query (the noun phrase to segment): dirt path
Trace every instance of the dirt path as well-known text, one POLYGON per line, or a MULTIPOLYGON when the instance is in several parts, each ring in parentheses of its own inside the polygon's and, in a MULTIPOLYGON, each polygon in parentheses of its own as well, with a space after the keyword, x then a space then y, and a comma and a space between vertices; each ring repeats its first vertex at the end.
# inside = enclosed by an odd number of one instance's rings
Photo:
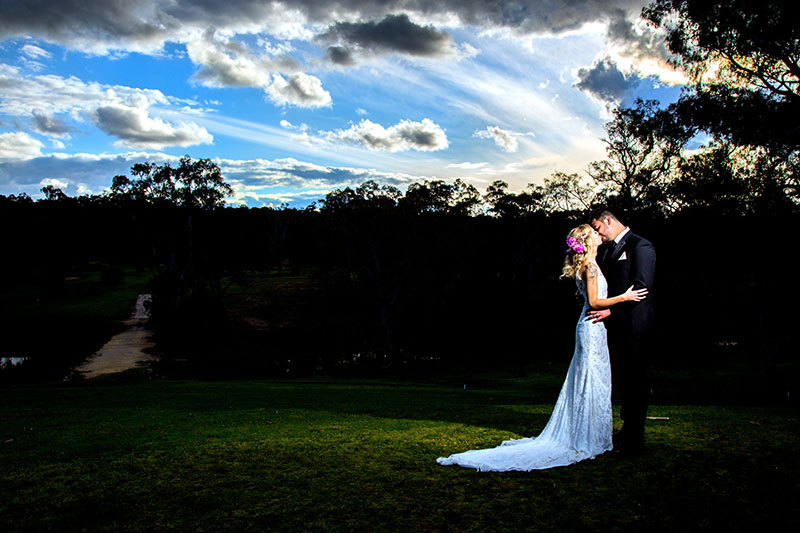
POLYGON ((131 318, 123 323, 129 327, 110 339, 102 348, 75 370, 79 374, 86 378, 92 378, 102 375, 120 372, 134 368, 156 358, 143 352, 144 349, 155 346, 149 339, 152 334, 146 327, 146 323, 149 316, 149 295, 140 295, 137 301, 135 310, 131 318))

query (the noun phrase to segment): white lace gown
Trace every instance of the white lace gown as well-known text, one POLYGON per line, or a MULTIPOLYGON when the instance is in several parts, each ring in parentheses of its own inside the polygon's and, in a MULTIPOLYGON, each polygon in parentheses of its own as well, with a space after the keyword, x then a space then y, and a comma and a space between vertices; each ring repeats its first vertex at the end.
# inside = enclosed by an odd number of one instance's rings
MULTIPOLYGON (((551 416, 546 426, 539 436, 505 441, 499 446, 489 449, 472 450, 437 459, 438 463, 444 465, 457 465, 482 471, 530 471, 569 465, 587 459, 591 459, 612 449, 611 375, 605 325, 601 322, 595 323, 585 320, 588 307, 585 282, 579 278, 575 279, 585 302, 576 327, 575 350, 566 378, 551 416)), ((600 298, 607 298, 607 283, 601 272, 598 276, 598 293, 600 298)))

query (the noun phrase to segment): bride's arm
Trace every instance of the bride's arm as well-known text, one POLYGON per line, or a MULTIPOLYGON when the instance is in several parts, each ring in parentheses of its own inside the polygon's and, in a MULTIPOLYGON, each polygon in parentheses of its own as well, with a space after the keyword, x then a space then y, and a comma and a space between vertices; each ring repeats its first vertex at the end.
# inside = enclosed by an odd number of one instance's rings
POLYGON ((622 302, 631 301, 639 301, 644 299, 649 291, 646 288, 634 290, 632 286, 623 294, 609 298, 598 298, 597 277, 598 279, 598 267, 593 263, 588 263, 582 269, 581 275, 586 284, 588 302, 591 309, 605 309, 622 302))

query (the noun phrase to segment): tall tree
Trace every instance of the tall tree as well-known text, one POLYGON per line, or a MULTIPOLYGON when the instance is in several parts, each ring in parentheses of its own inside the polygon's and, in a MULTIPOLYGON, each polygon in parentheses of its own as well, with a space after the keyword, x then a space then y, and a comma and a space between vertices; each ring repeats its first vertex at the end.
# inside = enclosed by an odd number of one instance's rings
POLYGON ((608 159, 591 163, 588 172, 591 178, 606 189, 602 194, 607 197, 614 196, 624 212, 637 207, 650 207, 658 205, 662 199, 664 185, 668 182, 680 158, 681 149, 693 132, 689 129, 678 128, 675 121, 666 111, 659 109, 657 101, 638 99, 633 107, 616 109, 612 120, 606 124, 606 135, 605 142, 608 159))
POLYGON ((481 197, 478 191, 474 186, 457 179, 452 183, 448 183, 442 180, 436 180, 412 183, 408 188, 405 197, 399 200, 399 204, 409 212, 417 214, 424 213, 445 213, 463 216, 475 215, 481 203, 481 197))
POLYGON ((210 210, 223 206, 225 198, 233 194, 233 188, 224 179, 217 164, 207 159, 192 160, 188 157, 181 157, 178 167, 172 167, 169 163, 158 165, 148 162, 134 164, 131 169, 131 174, 136 177, 132 180, 125 176, 114 176, 110 190, 110 196, 114 199, 125 199, 150 203, 164 203, 181 206, 210 210))
POLYGON ((536 191, 540 194, 543 208, 548 211, 561 211, 584 210, 589 208, 596 196, 594 186, 583 179, 576 173, 568 174, 561 172, 555 172, 549 178, 544 179, 544 185, 536 187, 536 191))
POLYGON ((681 162, 680 171, 674 180, 669 183, 667 196, 670 202, 670 211, 694 211, 708 214, 737 216, 751 211, 750 206, 752 190, 749 173, 743 172, 746 166, 740 152, 745 149, 736 147, 728 143, 712 144, 706 149, 692 155, 681 162))
POLYGON ((61 202, 69 200, 69 198, 61 189, 56 187, 52 185, 47 185, 41 188, 41 192, 43 193, 45 201, 56 202, 61 202))
POLYGON ((367 208, 382 209, 394 208, 402 194, 397 188, 391 185, 380 185, 373 180, 368 180, 354 189, 347 187, 343 189, 338 189, 328 193, 322 203, 322 211, 334 212, 346 209, 363 209, 367 208))
POLYGON ((643 10, 643 16, 656 26, 667 30, 667 46, 677 56, 675 63, 691 75, 693 82, 691 89, 672 107, 675 112, 707 132, 740 145, 766 146, 773 152, 791 153, 800 147, 800 25, 796 24, 796 3, 783 0, 657 0, 643 10))
POLYGON ((482 200, 486 206, 489 214, 501 218, 515 218, 520 216, 529 215, 543 208, 543 187, 533 184, 529 184, 526 189, 516 194, 508 192, 508 184, 501 180, 497 180, 488 186, 482 200))

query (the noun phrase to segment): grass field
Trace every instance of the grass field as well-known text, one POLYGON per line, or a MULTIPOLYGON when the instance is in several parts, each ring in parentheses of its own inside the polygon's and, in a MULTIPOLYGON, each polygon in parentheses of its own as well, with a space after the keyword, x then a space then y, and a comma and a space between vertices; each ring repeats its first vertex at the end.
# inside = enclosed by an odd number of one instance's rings
POLYGON ((462 378, 417 382, 324 380, 219 382, 146 380, 133 374, 100 382, 10 386, 0 389, 0 531, 134 531, 361 530, 365 531, 628 530, 653 531, 787 529, 800 525, 795 509, 800 493, 800 413, 789 407, 651 406, 650 415, 670 418, 647 423, 648 452, 640 457, 626 460, 610 454, 569 467, 537 472, 486 473, 435 464, 436 457, 463 450, 497 445, 503 439, 537 434, 545 424, 566 367, 555 366, 518 378, 495 374, 463 387, 462 378))

